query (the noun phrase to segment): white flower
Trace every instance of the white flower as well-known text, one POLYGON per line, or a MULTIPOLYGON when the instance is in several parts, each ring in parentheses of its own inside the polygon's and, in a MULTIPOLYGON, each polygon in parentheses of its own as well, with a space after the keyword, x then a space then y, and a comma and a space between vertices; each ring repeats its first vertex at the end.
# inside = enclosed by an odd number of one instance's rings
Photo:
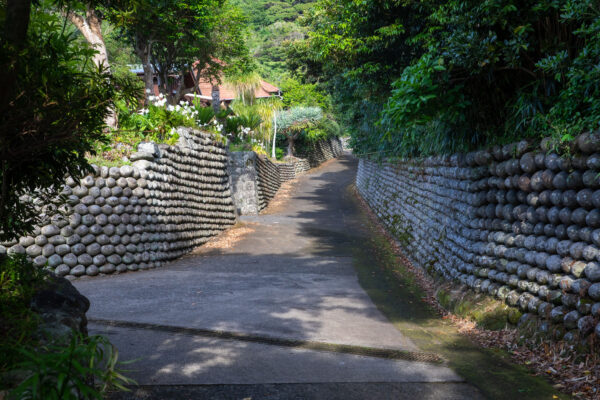
POLYGON ((145 91, 147 94, 151 93, 151 90, 150 89, 146 89, 145 91))
POLYGON ((168 105, 167 108, 168 111, 174 111, 175 108, 171 105, 168 105))

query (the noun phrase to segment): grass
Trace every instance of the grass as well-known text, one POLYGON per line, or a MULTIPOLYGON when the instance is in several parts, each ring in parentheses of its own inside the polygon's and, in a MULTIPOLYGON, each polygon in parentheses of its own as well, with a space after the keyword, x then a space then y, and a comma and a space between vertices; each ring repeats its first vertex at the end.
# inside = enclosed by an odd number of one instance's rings
POLYGON ((438 354, 447 360, 448 366, 481 391, 489 399, 564 399, 569 398, 554 389, 549 382, 540 377, 534 376, 524 367, 512 363, 507 352, 500 350, 483 349, 458 332, 452 324, 442 319, 436 311, 422 300, 424 292, 418 285, 414 276, 400 261, 386 237, 380 233, 359 204, 358 199, 349 191, 348 196, 359 210, 361 221, 368 231, 368 237, 360 240, 354 248, 353 256, 355 269, 358 275, 359 282, 380 311, 405 335, 417 345, 421 351, 438 354))

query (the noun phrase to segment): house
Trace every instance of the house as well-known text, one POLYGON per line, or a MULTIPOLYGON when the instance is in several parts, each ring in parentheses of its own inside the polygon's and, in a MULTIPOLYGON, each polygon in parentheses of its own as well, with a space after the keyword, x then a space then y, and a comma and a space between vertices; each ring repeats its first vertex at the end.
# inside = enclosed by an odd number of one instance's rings
MULTIPOLYGON (((198 85, 198 89, 184 96, 190 101, 194 99, 199 99, 206 105, 212 104, 212 89, 214 85, 218 86, 220 94, 221 103, 227 106, 238 97, 234 86, 226 83, 225 79, 221 77, 221 84, 217 84, 217 79, 201 78, 198 85)), ((267 98, 277 96, 281 96, 281 90, 277 87, 265 81, 261 80, 254 93, 256 99, 267 98)), ((194 87, 194 81, 189 71, 184 77, 184 88, 190 89, 194 87)), ((130 71, 143 79, 144 74, 143 69, 139 66, 132 66, 130 71)), ((158 86, 158 78, 155 74, 154 79, 154 95, 158 96, 160 92, 158 86)), ((173 79, 180 79, 178 75, 172 74, 173 79)), ((194 69, 201 62, 197 61, 193 65, 194 69)))
MULTIPOLYGON (((207 105, 210 105, 212 101, 212 87, 217 84, 216 80, 210 80, 205 78, 201 78, 199 83, 197 92, 186 95, 188 99, 198 98, 207 105)), ((281 90, 277 87, 265 81, 261 80, 254 92, 255 99, 268 98, 275 96, 281 96, 281 90)), ((238 97, 235 89, 233 86, 226 83, 222 83, 217 85, 219 88, 221 102, 225 105, 229 105, 234 100, 238 97)), ((193 87, 193 81, 191 81, 191 77, 189 77, 189 86, 186 78, 186 87, 193 87)))

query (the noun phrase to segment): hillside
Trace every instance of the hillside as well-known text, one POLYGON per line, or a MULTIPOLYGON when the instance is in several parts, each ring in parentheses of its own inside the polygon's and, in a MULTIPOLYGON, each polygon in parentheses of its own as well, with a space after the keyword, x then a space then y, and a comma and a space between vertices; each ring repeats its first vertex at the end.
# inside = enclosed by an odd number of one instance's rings
POLYGON ((241 8, 248 20, 249 32, 248 44, 259 66, 259 73, 266 79, 275 83, 279 81, 286 70, 286 61, 285 42, 292 40, 303 39, 306 29, 299 24, 298 18, 311 10, 316 0, 295 0, 282 1, 260 0, 234 0, 231 2, 241 8))

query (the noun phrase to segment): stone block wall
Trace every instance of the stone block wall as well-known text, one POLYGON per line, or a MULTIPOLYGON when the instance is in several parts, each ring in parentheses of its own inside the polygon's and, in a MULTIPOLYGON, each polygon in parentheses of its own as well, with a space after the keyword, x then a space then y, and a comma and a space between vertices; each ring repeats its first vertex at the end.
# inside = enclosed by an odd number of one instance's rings
POLYGON ((133 166, 125 165, 119 168, 95 167, 95 172, 78 181, 67 178, 63 193, 69 197, 65 213, 45 217, 45 223, 30 236, 21 238, 18 242, 4 243, 0 248, 2 252, 27 254, 37 266, 47 268, 70 279, 85 275, 91 276, 159 267, 165 262, 183 255, 234 223, 235 217, 227 171, 227 153, 222 144, 214 142, 209 135, 183 128, 178 130, 180 137, 179 145, 173 146, 148 144, 140 145, 139 152, 133 155, 133 166))
POLYGON ((316 167, 328 160, 337 157, 343 153, 341 142, 339 138, 332 138, 330 139, 309 143, 307 154, 303 154, 300 156, 308 160, 311 167, 316 167))
POLYGON ((339 157, 343 153, 342 144, 339 138, 334 138, 311 143, 307 153, 299 155, 303 158, 296 158, 295 160, 284 163, 278 163, 277 165, 279 169, 282 182, 293 179, 303 174, 312 168, 319 166, 322 163, 330 159, 339 157))
POLYGON ((535 148, 525 142, 467 154, 381 164, 366 160, 360 160, 356 182, 359 192, 376 214, 403 245, 407 255, 415 265, 435 270, 446 278, 460 281, 476 291, 489 293, 526 313, 537 314, 543 321, 540 328, 571 340, 585 337, 594 332, 600 337, 600 146, 600 136, 583 134, 578 140, 575 154, 563 157, 548 151, 547 143, 535 148))
POLYGON ((257 154, 252 151, 229 152, 229 165, 228 170, 230 177, 232 191, 233 201, 238 215, 256 215, 260 211, 259 207, 258 188, 257 154))
POLYGON ((256 161, 257 179, 258 205, 259 211, 264 209, 275 195, 281 186, 281 179, 280 172, 276 164, 272 162, 269 158, 258 154, 256 161))

